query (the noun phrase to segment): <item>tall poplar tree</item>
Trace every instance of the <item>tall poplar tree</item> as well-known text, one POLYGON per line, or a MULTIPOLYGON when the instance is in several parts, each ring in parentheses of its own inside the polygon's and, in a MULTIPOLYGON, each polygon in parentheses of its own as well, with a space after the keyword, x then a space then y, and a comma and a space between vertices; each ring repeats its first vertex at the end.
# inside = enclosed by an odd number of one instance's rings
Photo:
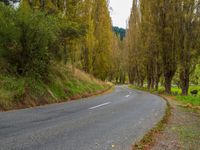
POLYGON ((83 70, 89 73, 91 73, 92 69, 93 69, 92 64, 93 59, 92 54, 94 53, 95 43, 96 40, 94 34, 94 20, 93 16, 94 6, 94 1, 92 0, 85 0, 84 4, 84 8, 83 12, 84 16, 83 18, 85 25, 87 29, 87 32, 83 40, 82 53, 82 60, 83 70))
POLYGON ((194 70, 197 63, 197 59, 199 55, 199 48, 200 48, 198 43, 199 43, 200 32, 199 31, 200 24, 199 19, 199 1, 193 0, 185 1, 187 0, 180 0, 179 3, 179 9, 178 7, 179 13, 178 19, 179 23, 178 30, 179 30, 178 35, 180 36, 176 39, 179 41, 179 47, 178 56, 179 64, 180 82, 180 86, 182 90, 182 95, 187 95, 189 87, 190 75, 194 70))
POLYGON ((111 44, 112 38, 112 27, 110 15, 109 13, 107 0, 99 0, 95 2, 94 8, 95 7, 93 14, 94 14, 94 24, 95 28, 94 33, 96 41, 95 44, 95 50, 93 54, 93 63, 92 61, 93 69, 93 74, 97 77, 103 80, 105 80, 106 79, 108 74, 109 74, 110 67, 112 62, 111 61, 112 43, 111 44))

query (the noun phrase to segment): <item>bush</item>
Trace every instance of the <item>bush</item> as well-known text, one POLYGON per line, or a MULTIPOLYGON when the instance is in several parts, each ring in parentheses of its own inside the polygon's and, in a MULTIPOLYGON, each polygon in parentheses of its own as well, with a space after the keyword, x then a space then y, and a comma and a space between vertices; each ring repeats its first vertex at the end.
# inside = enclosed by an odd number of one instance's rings
POLYGON ((7 71, 20 75, 27 76, 33 76, 36 78, 43 79, 47 77, 48 75, 50 63, 51 52, 49 47, 50 43, 54 42, 57 38, 58 33, 59 29, 57 26, 57 19, 53 16, 48 16, 43 13, 39 11, 33 13, 32 10, 25 8, 21 8, 16 10, 8 6, 0 4, 0 21, 1 25, 0 30, 0 57, 7 62, 8 66, 4 66, 7 71))

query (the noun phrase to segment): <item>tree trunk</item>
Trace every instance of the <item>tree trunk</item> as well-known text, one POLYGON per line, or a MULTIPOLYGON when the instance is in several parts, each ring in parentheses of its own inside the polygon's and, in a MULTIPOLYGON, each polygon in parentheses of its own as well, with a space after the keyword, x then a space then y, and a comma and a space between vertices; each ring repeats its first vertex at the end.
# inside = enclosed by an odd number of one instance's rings
POLYGON ((180 83, 182 91, 182 95, 188 95, 189 85, 189 69, 183 69, 180 74, 180 81, 181 85, 180 83))
POLYGON ((147 85, 149 91, 151 87, 151 79, 149 77, 147 80, 147 85))
POLYGON ((89 52, 88 48, 84 47, 83 49, 84 53, 83 52, 84 57, 83 55, 84 61, 84 65, 83 70, 88 73, 90 73, 90 69, 89 66, 90 68, 89 63, 89 52))
POLYGON ((126 80, 126 76, 124 72, 123 75, 123 82, 122 80, 123 84, 125 84, 126 80))
POLYGON ((165 93, 167 94, 171 94, 171 85, 172 77, 170 76, 165 76, 165 93))
POLYGON ((116 80, 116 85, 118 83, 119 77, 117 75, 116 80))
POLYGON ((141 85, 139 86, 143 87, 144 85, 144 81, 145 80, 141 79, 141 85))
POLYGON ((160 80, 156 79, 155 88, 156 91, 158 91, 159 81, 160 80))
POLYGON ((134 78, 132 73, 130 71, 129 74, 129 80, 130 84, 134 84, 134 78))
POLYGON ((158 91, 159 85, 161 74, 162 73, 158 73, 155 80, 155 87, 156 91, 158 91))
POLYGON ((154 89, 154 84, 155 84, 153 75, 151 78, 151 89, 154 89))

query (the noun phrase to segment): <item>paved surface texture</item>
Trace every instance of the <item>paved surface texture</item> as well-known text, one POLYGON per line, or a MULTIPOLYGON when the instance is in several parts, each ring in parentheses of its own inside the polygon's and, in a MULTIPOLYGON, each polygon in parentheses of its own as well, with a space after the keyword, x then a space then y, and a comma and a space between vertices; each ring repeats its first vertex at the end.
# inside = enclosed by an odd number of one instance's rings
POLYGON ((129 89, 125 86, 116 86, 115 91, 106 95, 57 104, 49 105, 26 109, 0 113, 0 150, 114 150, 126 150, 130 149, 131 145, 139 139, 163 117, 166 106, 166 102, 162 98, 143 92, 129 89))

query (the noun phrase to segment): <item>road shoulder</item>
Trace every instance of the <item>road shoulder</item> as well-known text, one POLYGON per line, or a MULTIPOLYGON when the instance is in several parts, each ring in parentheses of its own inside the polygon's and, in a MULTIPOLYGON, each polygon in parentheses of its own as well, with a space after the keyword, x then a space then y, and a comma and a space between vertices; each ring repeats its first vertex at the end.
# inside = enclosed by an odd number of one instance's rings
MULTIPOLYGON (((166 113, 163 119, 148 133, 144 136, 142 140, 135 144, 133 147, 134 150, 159 150, 163 149, 168 150, 190 149, 195 150, 199 150, 200 148, 200 112, 199 107, 191 107, 191 105, 185 105, 181 102, 176 100, 174 97, 170 96, 163 95, 161 96, 165 98, 169 105, 169 112, 166 111, 166 113)), ((129 87, 133 89, 135 89, 130 86, 129 87)))
POLYGON ((170 114, 167 118, 163 117, 166 122, 161 122, 144 137, 138 144, 133 147, 133 149, 148 150, 159 150, 163 149, 168 150, 189 150, 187 149, 195 150, 199 150, 200 148, 200 112, 199 110, 186 107, 179 102, 167 96, 163 96, 168 102, 170 106, 170 114))
POLYGON ((168 123, 165 128, 161 133, 156 136, 154 145, 148 149, 157 150, 163 149, 168 150, 172 150, 184 149, 188 150, 189 149, 196 150, 200 149, 200 125, 199 127, 200 121, 200 111, 189 108, 184 107, 178 102, 169 98, 167 98, 172 108, 171 111, 171 116, 168 123))

